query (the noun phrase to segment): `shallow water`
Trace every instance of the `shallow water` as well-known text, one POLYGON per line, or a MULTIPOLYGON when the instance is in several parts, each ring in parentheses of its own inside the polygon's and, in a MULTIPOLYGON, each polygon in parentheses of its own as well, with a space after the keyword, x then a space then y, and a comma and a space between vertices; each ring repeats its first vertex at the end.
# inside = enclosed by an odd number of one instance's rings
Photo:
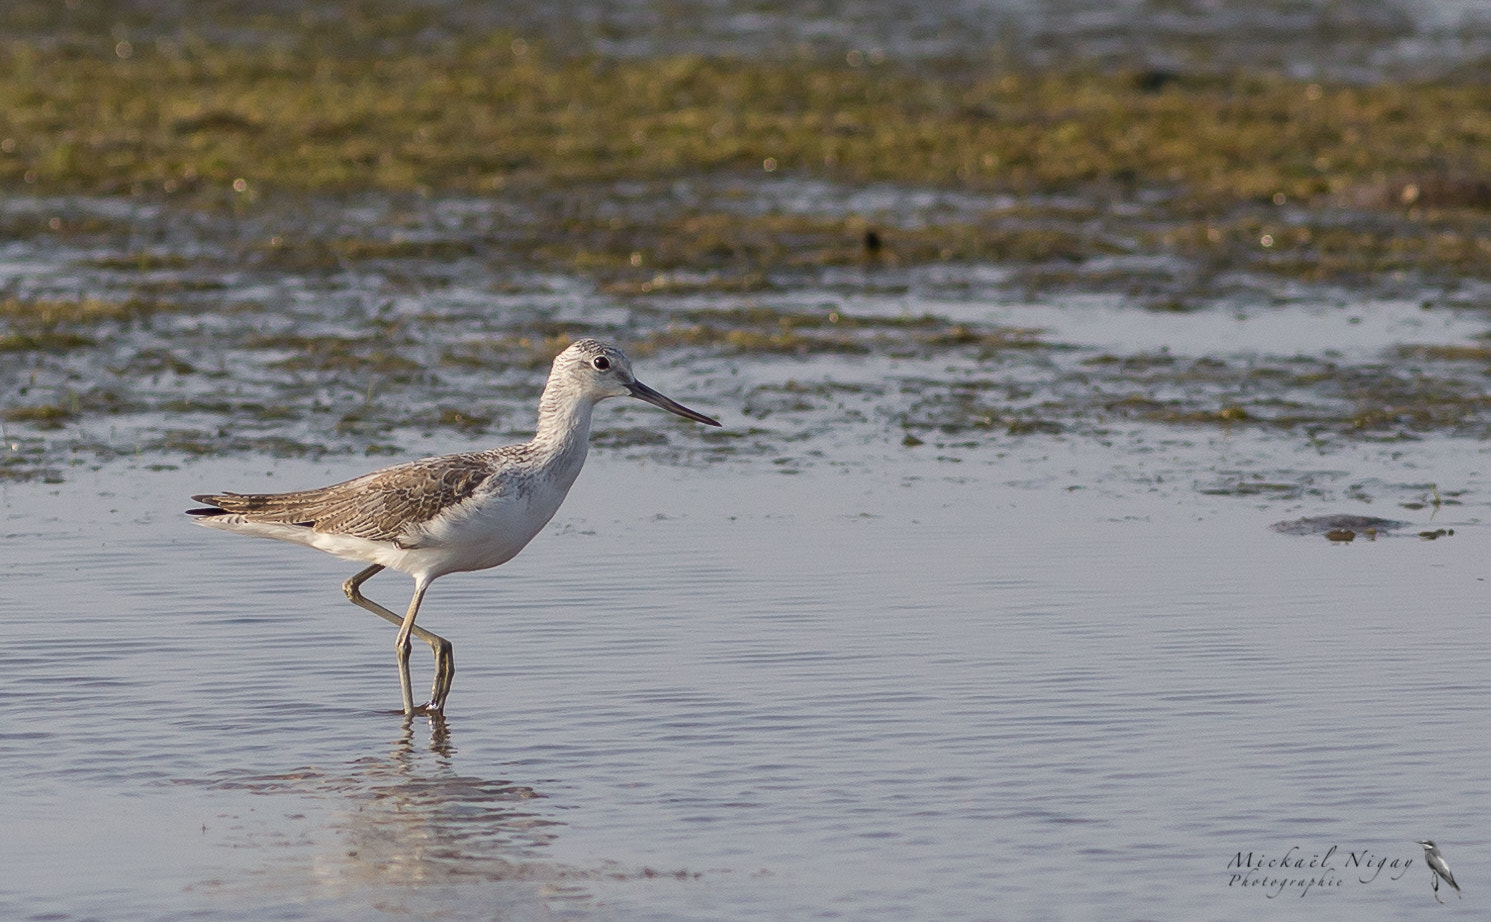
MULTIPOLYGON (((582 279, 483 261, 418 257, 317 265, 233 259, 235 243, 293 219, 321 234, 366 232, 400 205, 374 201, 197 221, 196 257, 182 265, 128 265, 130 233, 16 240, 0 263, 0 288, 31 298, 120 298, 157 283, 175 292, 169 309, 85 326, 87 346, 20 353, 0 368, 22 401, 75 405, 56 426, 11 421, 4 446, 21 479, 0 483, 0 611, 11 640, 0 692, 16 704, 1 727, 0 916, 25 919, 374 918, 856 919, 1373 917, 1408 918, 1433 899, 1415 837, 1437 838, 1470 893, 1485 852, 1488 643, 1481 632, 1489 425, 1479 350, 1488 322, 1470 283, 1424 297, 1300 288, 1269 298, 1259 277, 1191 311, 1149 311, 1105 289, 1026 297, 1003 265, 825 269, 764 291, 619 298, 582 279), (401 718, 389 626, 346 603, 338 587, 356 568, 301 549, 199 530, 181 514, 194 491, 288 489, 340 480, 392 459, 507 440, 524 433, 544 370, 531 357, 557 327, 657 344, 637 362, 645 381, 727 423, 708 431, 634 404, 601 407, 592 462, 554 525, 499 572, 441 579, 420 620, 456 642, 459 669, 446 723, 401 718), (831 315, 793 352, 668 343, 677 323, 744 329, 831 315), (1269 523, 1334 512, 1407 520, 1403 534, 1342 544, 1270 531, 1269 523), (1310 888, 1228 865, 1291 854, 1329 864, 1310 888), (316 350, 346 341, 356 362, 316 350)), ((107 202, 10 202, 7 213, 97 215, 139 232, 185 233, 175 216, 107 202)), ((495 220, 495 207, 412 209, 410 227, 495 220)), ((365 590, 393 608, 405 604, 408 580, 384 573, 365 590)))
MULTIPOLYGON (((1479 501, 1454 513, 1393 510, 1415 526, 1454 526, 1453 538, 1385 537, 1344 546, 1269 531, 1285 502, 1250 505, 1234 496, 1032 486, 1005 465, 918 460, 780 475, 752 465, 669 467, 599 450, 554 525, 509 566, 437 582, 420 621, 455 640, 460 665, 445 727, 400 717, 390 629, 340 597, 349 565, 304 550, 199 530, 179 514, 189 490, 291 487, 341 477, 344 465, 229 458, 162 472, 115 464, 64 485, 4 485, 3 613, 12 649, 0 690, 13 703, 0 750, 4 836, 0 913, 16 919, 351 918, 1153 918, 1409 918, 1432 900, 1415 837, 1436 837, 1472 895, 1485 852, 1488 643, 1479 627, 1484 578, 1479 501), (1238 852, 1322 854, 1333 846, 1336 887, 1247 889, 1229 883, 1238 852), (1362 884, 1346 853, 1414 861, 1362 884)), ((365 587, 372 597, 402 605, 409 581, 386 573, 365 587)), ((1101 452, 1073 452, 1069 465, 1101 463, 1101 452)), ((416 650, 417 682, 428 681, 429 656, 416 650)))

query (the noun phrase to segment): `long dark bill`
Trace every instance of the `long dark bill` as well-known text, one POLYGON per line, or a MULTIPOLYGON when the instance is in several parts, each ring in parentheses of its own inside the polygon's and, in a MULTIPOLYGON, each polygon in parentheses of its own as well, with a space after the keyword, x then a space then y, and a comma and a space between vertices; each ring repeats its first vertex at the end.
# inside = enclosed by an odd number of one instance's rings
POLYGON ((628 387, 632 396, 685 418, 712 426, 718 427, 722 425, 719 421, 684 406, 638 381, 633 381, 628 387))

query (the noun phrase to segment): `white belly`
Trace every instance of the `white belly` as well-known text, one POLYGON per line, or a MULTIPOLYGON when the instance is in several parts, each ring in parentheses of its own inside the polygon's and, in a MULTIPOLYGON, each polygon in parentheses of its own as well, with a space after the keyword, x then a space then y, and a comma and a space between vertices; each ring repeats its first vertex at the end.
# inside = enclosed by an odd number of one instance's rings
POLYGON ((485 502, 472 501, 430 522, 414 547, 397 552, 402 558, 388 566, 411 574, 423 571, 432 577, 445 573, 485 569, 505 563, 521 551, 553 517, 565 495, 561 492, 557 498, 544 501, 544 496, 534 495, 514 498, 498 497, 485 502))

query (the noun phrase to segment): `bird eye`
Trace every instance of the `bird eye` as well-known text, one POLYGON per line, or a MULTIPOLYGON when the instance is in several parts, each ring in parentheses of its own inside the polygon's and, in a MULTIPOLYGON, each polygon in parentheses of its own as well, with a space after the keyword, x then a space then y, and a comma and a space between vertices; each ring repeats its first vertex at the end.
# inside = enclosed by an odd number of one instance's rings
POLYGON ((594 368, 601 371, 605 371, 611 367, 611 361, 605 356, 597 356, 591 361, 594 368))

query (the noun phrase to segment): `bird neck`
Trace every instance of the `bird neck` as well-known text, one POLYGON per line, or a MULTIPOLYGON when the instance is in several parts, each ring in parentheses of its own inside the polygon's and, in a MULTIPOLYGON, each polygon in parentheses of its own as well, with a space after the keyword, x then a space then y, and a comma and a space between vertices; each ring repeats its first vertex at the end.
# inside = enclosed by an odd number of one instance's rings
POLYGON ((545 389, 540 400, 535 435, 531 445, 541 455, 551 457, 577 457, 582 463, 587 451, 594 404, 592 400, 577 395, 551 382, 545 389))

